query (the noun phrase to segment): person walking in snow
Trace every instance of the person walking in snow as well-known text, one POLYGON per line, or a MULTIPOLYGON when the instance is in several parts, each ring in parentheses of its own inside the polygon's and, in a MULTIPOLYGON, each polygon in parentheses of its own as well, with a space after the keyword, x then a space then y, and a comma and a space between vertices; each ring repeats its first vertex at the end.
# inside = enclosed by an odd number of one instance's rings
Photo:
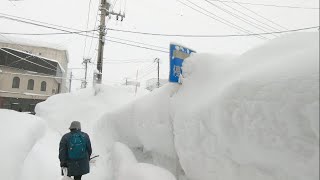
POLYGON ((92 152, 91 143, 88 134, 81 131, 81 126, 80 122, 76 121, 73 121, 70 126, 70 132, 64 135, 61 140, 59 146, 59 154, 60 164, 61 168, 67 168, 67 176, 71 177, 72 175, 74 178, 74 180, 81 180, 82 175, 88 174, 90 171, 89 163, 92 152))

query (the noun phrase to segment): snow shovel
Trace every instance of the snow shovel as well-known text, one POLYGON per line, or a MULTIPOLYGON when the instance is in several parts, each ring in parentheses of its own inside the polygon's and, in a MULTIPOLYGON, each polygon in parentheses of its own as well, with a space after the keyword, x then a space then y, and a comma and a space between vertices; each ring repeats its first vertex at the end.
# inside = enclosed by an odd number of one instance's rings
POLYGON ((95 166, 96 164, 96 158, 100 156, 98 155, 94 155, 96 156, 91 157, 89 161, 90 165, 91 165, 95 166))
POLYGON ((68 172, 68 169, 66 168, 62 168, 63 176, 62 180, 74 180, 72 178, 67 176, 68 172))

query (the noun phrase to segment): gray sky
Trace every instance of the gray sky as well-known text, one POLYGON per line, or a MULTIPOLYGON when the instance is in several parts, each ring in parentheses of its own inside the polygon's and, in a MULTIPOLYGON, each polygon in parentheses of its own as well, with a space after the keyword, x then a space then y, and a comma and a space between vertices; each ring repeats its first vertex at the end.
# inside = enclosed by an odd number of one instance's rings
MULTIPOLYGON (((175 0, 112 0, 111 3, 117 2, 114 8, 115 12, 126 11, 126 17, 123 22, 116 21, 114 17, 107 22, 107 27, 111 28, 146 32, 172 34, 232 34, 243 33, 238 30, 225 25, 190 8, 175 0)), ((217 1, 210 1, 212 4, 202 0, 180 0, 186 4, 199 10, 197 6, 204 8, 209 12, 252 32, 263 32, 261 26, 269 26, 265 31, 271 31, 275 25, 266 19, 271 20, 288 29, 293 29, 319 25, 319 10, 307 9, 285 8, 272 7, 242 4, 247 10, 235 3, 225 2, 230 8, 217 1), (242 13, 243 18, 240 20, 216 7, 212 3, 226 9, 235 15, 235 9, 242 13), (257 28, 247 24, 243 21, 253 21, 257 24, 263 22, 264 24, 257 28), (260 17, 248 10, 259 13, 260 17), (243 16, 243 13, 251 17, 243 16), (259 22, 253 20, 258 18, 259 22)), ((30 0, 16 1, 0 0, 0 12, 4 13, 82 30, 87 30, 87 18, 90 0, 30 0)), ((125 77, 135 78, 137 68, 143 80, 156 77, 155 64, 152 66, 153 58, 161 58, 161 77, 168 78, 169 54, 137 48, 114 43, 106 42, 105 51, 105 62, 109 60, 130 60, 130 63, 104 63, 103 78, 104 83, 122 82, 125 77), (143 61, 143 63, 131 63, 134 61, 143 61)), ((254 37, 210 38, 197 38, 163 37, 131 34, 111 31, 107 31, 110 36, 167 48, 168 52, 169 42, 177 42, 200 52, 205 52, 221 54, 240 54, 253 47, 267 41, 254 37)), ((83 56, 95 59, 97 39, 93 40, 90 52, 91 38, 75 35, 56 35, 54 36, 18 36, 22 38, 57 44, 68 49, 70 57, 69 67, 83 67, 81 64, 83 56), (87 40, 84 54, 85 39, 87 40)), ((0 17, 0 32, 37 33, 48 33, 57 31, 7 20, 0 17)), ((240 2, 289 6, 319 7, 319 0, 285 0, 281 1, 271 0, 237 0, 240 2)), ((94 29, 99 0, 91 0, 90 16, 88 30, 94 29)), ((81 78, 85 75, 82 70, 72 70, 76 78, 81 78)), ((95 65, 91 64, 89 70, 90 81, 95 65)), ((76 81, 73 86, 76 90, 81 84, 76 81)), ((14 41, 15 36, 7 35, 6 37, 14 41)), ((283 30, 280 26, 275 28, 283 30)), ((275 37, 266 36, 271 39, 275 37)))

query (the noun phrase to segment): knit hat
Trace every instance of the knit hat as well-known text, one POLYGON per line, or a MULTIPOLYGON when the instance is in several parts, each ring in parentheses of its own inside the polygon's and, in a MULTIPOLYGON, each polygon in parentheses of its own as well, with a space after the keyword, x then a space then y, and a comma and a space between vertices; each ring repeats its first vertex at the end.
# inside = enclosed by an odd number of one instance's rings
POLYGON ((71 130, 74 129, 81 130, 81 123, 78 121, 73 121, 71 124, 69 129, 71 130))

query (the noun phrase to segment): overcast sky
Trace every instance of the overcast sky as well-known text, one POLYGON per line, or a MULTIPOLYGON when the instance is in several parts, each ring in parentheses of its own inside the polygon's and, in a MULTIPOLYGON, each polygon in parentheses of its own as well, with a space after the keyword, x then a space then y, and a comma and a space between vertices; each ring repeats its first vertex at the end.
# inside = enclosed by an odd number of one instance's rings
MULTIPOLYGON (((245 33, 219 22, 190 8, 194 8, 211 16, 217 16, 251 32, 267 32, 277 29, 281 30, 301 28, 319 25, 319 9, 304 9, 242 4, 246 9, 229 0, 223 4, 214 0, 210 0, 210 4, 204 0, 181 0, 181 2, 174 0, 112 0, 111 3, 117 2, 114 8, 115 12, 125 12, 126 16, 123 22, 116 21, 114 16, 107 21, 107 27, 111 28, 144 32, 171 34, 185 34, 212 35, 245 33), (242 15, 242 20, 237 19, 236 16, 242 15), (254 27, 253 24, 259 24, 259 27, 254 27), (231 12, 233 16, 226 13, 231 12), (252 22, 248 24, 243 21, 252 22)), ((87 30, 87 19, 89 8, 89 0, 28 0, 16 1, 0 0, 0 13, 8 14, 82 30, 87 30)), ((155 64, 151 64, 156 57, 161 59, 161 78, 168 78, 169 54, 161 52, 148 50, 110 42, 107 41, 105 47, 105 62, 103 72, 103 83, 110 83, 121 82, 126 77, 135 78, 137 68, 142 81, 156 76, 155 64), (107 63, 108 59, 112 61, 119 60, 127 63, 107 63), (144 61, 141 63, 131 63, 134 61, 144 61)), ((267 39, 261 39, 257 37, 200 38, 164 37, 141 35, 109 31, 108 36, 144 43, 149 45, 140 45, 160 49, 168 52, 170 42, 175 42, 191 48, 198 52, 222 54, 240 54, 251 48, 267 41, 267 39)), ((96 61, 97 40, 76 35, 53 35, 49 36, 19 36, 21 38, 57 44, 68 49, 70 58, 69 68, 82 67, 81 63, 84 56, 89 57, 96 61)), ((12 21, 0 17, 0 32, 35 33, 46 33, 58 31, 12 21)), ((236 0, 240 2, 284 6, 294 6, 319 8, 319 0, 236 0)), ((100 0, 91 0, 88 29, 95 29, 94 25, 100 0)), ((83 70, 74 69, 73 72, 76 78, 83 78, 83 70)), ((89 70, 89 79, 91 80, 95 64, 91 64, 89 70)), ((76 90, 81 84, 76 81, 73 86, 76 90)), ((16 36, 6 34, 7 38, 14 40, 16 36)), ((265 36, 270 40, 275 36, 265 36)), ((120 42, 133 43, 121 40, 120 42)))

